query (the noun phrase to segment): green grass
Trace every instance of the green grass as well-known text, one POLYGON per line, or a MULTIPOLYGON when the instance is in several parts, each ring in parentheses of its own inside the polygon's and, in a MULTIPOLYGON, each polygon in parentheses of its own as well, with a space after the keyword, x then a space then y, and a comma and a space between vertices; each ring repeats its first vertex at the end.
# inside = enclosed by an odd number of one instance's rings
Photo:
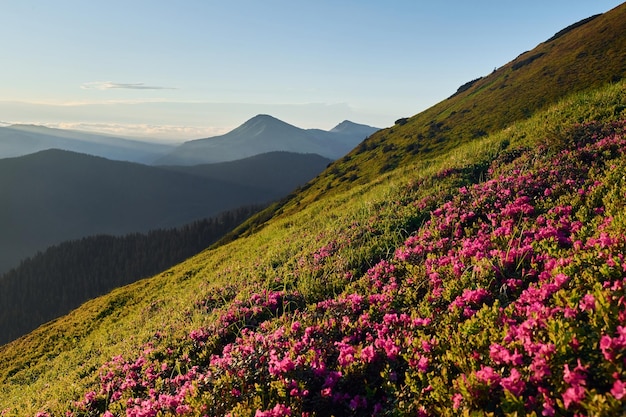
MULTIPOLYGON (((497 133, 466 143, 445 154, 424 158, 381 175, 374 181, 332 193, 326 198, 309 201, 308 190, 281 204, 282 213, 255 232, 205 252, 157 276, 120 289, 87 303, 69 315, 43 326, 27 336, 0 349, 0 409, 13 410, 6 415, 33 415, 39 409, 62 409, 96 383, 97 371, 102 364, 116 355, 135 356, 158 331, 175 341, 191 330, 208 324, 213 316, 199 313, 194 306, 210 294, 223 294, 225 306, 231 297, 245 299, 248 294, 264 289, 294 289, 302 293, 309 304, 341 293, 347 283, 346 274, 360 275, 379 260, 389 258, 400 243, 425 220, 425 211, 399 202, 429 199, 435 204, 449 199, 458 187, 479 179, 481 169, 504 150, 522 147, 532 147, 559 133, 560 127, 580 120, 625 117, 623 111, 616 115, 615 109, 626 104, 625 83, 617 83, 589 93, 578 93, 524 121, 516 123, 497 133), (467 175, 455 178, 437 178, 435 174, 450 168, 464 169, 467 175), (315 252, 335 241, 332 257, 315 262, 315 252), (224 287, 236 289, 230 296, 224 287)), ((322 177, 318 182, 330 180, 322 177)))
MULTIPOLYGON (((470 88, 409 119, 406 124, 379 131, 298 192, 258 214, 213 247, 167 271, 88 302, 70 314, 45 325, 25 337, 0 348, 0 410, 6 410, 3 416, 33 415, 41 409, 59 414, 96 387, 100 366, 119 354, 129 359, 140 355, 148 342, 163 346, 183 346, 190 331, 213 324, 217 316, 235 302, 268 289, 300 292, 307 307, 342 293, 369 269, 383 259, 390 259, 397 248, 429 218, 430 210, 454 198, 460 187, 482 181, 491 162, 509 153, 546 144, 557 148, 567 137, 568 127, 579 122, 616 120, 626 118, 626 82, 617 80, 626 73, 625 62, 626 7, 614 13, 598 17, 578 30, 574 30, 538 48, 474 83, 470 88), (515 70, 512 66, 537 53, 545 53, 515 70), (205 300, 213 300, 209 311, 198 306, 205 300), (592 50, 592 57, 580 55, 582 47, 592 50), (456 170, 457 175, 439 175, 447 170, 456 170)), ((606 206, 617 207, 621 200, 606 206)))

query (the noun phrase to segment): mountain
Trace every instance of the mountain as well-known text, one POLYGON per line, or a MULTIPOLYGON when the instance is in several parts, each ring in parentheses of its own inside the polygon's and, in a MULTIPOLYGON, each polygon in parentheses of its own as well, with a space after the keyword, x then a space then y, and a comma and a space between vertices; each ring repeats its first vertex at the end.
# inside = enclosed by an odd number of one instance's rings
POLYGON ((146 232, 153 229, 174 227, 245 205, 265 203, 282 198, 323 171, 331 161, 314 154, 296 154, 284 152, 268 153, 237 161, 193 166, 169 166, 157 167, 111 160, 67 151, 48 150, 17 158, 0 159, 0 187, 3 191, 1 198, 0 223, 3 233, 0 237, 0 273, 16 265, 22 259, 44 249, 50 245, 95 234, 111 234, 118 235, 134 232, 146 232))
POLYGON ((0 160, 0 188, 2 192, 0 210, 0 245, 3 249, 0 255, 0 271, 5 271, 27 256, 63 241, 98 234, 120 235, 132 232, 146 232, 152 229, 174 227, 245 205, 268 202, 280 196, 267 190, 237 184, 134 163, 107 160, 103 158, 59 150, 48 150, 21 157, 0 160))
POLYGON ((0 407, 6 415, 246 415, 269 416, 300 415, 474 415, 478 416, 521 415, 623 415, 626 407, 625 329, 626 173, 626 4, 566 30, 429 109, 374 134, 292 196, 252 217, 224 240, 171 269, 92 300, 68 314, 0 348, 0 407))
POLYGON ((344 155, 369 135, 379 129, 368 126, 356 124, 346 121, 330 131, 312 129, 308 130, 301 129, 268 115, 257 115, 230 132, 223 135, 210 138, 190 141, 184 143, 165 156, 156 161, 155 165, 192 165, 230 161, 270 152, 280 151, 296 153, 315 154, 334 160, 344 155))
POLYGON ((298 187, 303 186, 321 172, 333 161, 316 154, 306 154, 277 151, 257 155, 239 160, 217 163, 188 166, 161 166, 164 168, 197 176, 267 190, 270 196, 282 197, 293 191, 298 187))
MULTIPOLYGON (((390 129, 383 130, 363 141, 355 150, 333 167, 337 177, 335 183, 347 175, 358 179, 357 183, 368 183, 382 172, 386 172, 420 158, 424 158, 450 151, 459 145, 495 133, 550 107, 559 100, 574 93, 585 91, 622 80, 626 71, 626 38, 623 34, 626 24, 620 15, 621 7, 614 11, 577 22, 531 50, 521 53, 518 57, 487 75, 465 83, 447 99, 412 117, 398 119, 397 124, 390 129)), ((320 193, 327 185, 320 182, 320 193)), ((614 111, 620 113, 618 106, 614 111)))
POLYGON ((173 149, 175 145, 159 144, 105 135, 69 130, 56 129, 33 125, 13 125, 5 127, 0 127, 0 158, 16 157, 54 148, 103 157, 109 159, 143 163, 150 163, 173 149))
POLYGON ((329 131, 325 131, 320 129, 307 129, 306 132, 314 137, 328 148, 327 156, 334 160, 340 158, 346 154, 372 134, 379 129, 370 126, 359 124, 346 120, 333 128, 329 131))

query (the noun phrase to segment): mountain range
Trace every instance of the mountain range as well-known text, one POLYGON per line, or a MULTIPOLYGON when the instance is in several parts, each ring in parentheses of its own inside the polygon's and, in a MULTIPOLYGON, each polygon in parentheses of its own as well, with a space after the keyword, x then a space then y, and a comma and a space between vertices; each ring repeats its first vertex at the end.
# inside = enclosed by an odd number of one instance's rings
POLYGON ((12 125, 0 128, 0 158, 23 156, 43 150, 58 149, 98 156, 109 159, 141 163, 151 165, 192 165, 232 161, 270 152, 287 152, 305 154, 315 154, 334 160, 346 154, 359 143, 378 129, 370 126, 354 123, 346 120, 329 131, 318 129, 301 129, 268 115, 257 115, 224 135, 185 142, 181 144, 153 143, 146 140, 131 139, 72 130, 57 129, 36 125, 12 125))
POLYGON ((156 161, 156 165, 192 165, 230 161, 244 158, 268 152, 281 151, 300 153, 316 154, 332 160, 342 157, 367 137, 379 129, 369 126, 345 121, 329 131, 317 129, 302 129, 268 115, 257 115, 237 128, 223 135, 209 138, 190 141, 184 143, 156 161))
POLYGON ((626 3, 606 13, 576 23, 489 74, 464 84, 445 101, 374 133, 300 189, 252 217, 206 250, 152 277, 116 289, 0 348, 0 408, 5 416, 236 415, 276 416, 299 415, 538 416, 623 415, 626 408, 626 215, 626 3))
POLYGON ((17 157, 49 149, 60 149, 103 157, 108 159, 134 162, 148 164, 172 150, 176 146, 172 144, 162 144, 86 132, 52 128, 36 125, 21 125, 17 124, 0 128, 0 158, 17 157))
POLYGON ((253 118, 231 132, 220 137, 187 142, 179 146, 158 144, 116 137, 30 125, 15 125, 0 128, 0 155, 7 157, 0 160, 0 186, 3 191, 0 224, 4 232, 0 238, 0 273, 5 272, 27 256, 68 239, 75 239, 102 233, 117 235, 167 227, 174 227, 244 205, 266 203, 283 197, 321 172, 333 159, 322 155, 342 156, 363 139, 377 129, 345 121, 330 131, 301 129, 269 116, 261 115, 253 118))
POLYGON ((321 172, 331 161, 316 155, 284 153, 271 153, 212 166, 180 167, 159 167, 107 159, 73 152, 52 149, 20 157, 0 159, 0 187, 2 191, 0 211, 0 248, 0 274, 17 265, 19 261, 62 241, 98 234, 121 235, 134 232, 145 232, 154 229, 175 227, 245 205, 266 203, 283 197, 321 172))

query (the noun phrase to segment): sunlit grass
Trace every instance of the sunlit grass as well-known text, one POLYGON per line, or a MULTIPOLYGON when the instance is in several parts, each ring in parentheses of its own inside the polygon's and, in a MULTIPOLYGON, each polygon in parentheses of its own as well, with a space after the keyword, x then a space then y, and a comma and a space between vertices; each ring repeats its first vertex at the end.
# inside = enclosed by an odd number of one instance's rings
MULTIPOLYGON (((352 171, 341 172, 355 160, 339 162, 336 173, 331 168, 307 189, 281 204, 272 221, 258 223, 253 233, 209 250, 155 277, 138 282, 86 303, 71 314, 41 327, 31 334, 0 349, 0 410, 7 409, 6 415, 33 415, 40 409, 61 410, 96 385, 100 366, 115 356, 135 357, 158 332, 173 343, 194 329, 210 324, 215 316, 199 313, 195 305, 209 294, 220 294, 220 288, 234 288, 233 294, 223 293, 225 307, 233 298, 243 300, 260 291, 289 289, 299 292, 309 305, 342 293, 351 283, 351 277, 359 277, 382 259, 390 259, 395 249, 428 218, 430 209, 452 198, 458 187, 480 181, 487 166, 504 151, 524 147, 534 147, 547 141, 558 139, 565 126, 584 121, 617 119, 625 116, 626 95, 624 82, 619 82, 594 91, 577 93, 523 121, 518 121, 492 133, 454 147, 403 158, 396 167, 380 172, 381 164, 375 160, 386 154, 382 150, 370 153, 369 160, 357 169, 363 181, 342 180, 352 171), (460 169, 464 174, 457 177, 438 176, 443 170, 460 169), (424 207, 401 202, 425 200, 424 207)), ((380 133, 396 140, 403 133, 398 129, 398 133, 380 133)), ((612 203, 611 207, 624 203, 619 200, 612 203)))

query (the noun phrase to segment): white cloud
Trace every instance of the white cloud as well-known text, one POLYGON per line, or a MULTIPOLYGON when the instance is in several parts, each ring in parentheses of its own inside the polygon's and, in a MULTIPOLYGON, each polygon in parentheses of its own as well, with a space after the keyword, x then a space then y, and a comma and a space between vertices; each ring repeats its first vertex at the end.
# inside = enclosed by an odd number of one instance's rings
POLYGON ((182 142, 188 140, 217 136, 226 133, 229 129, 218 127, 185 126, 173 125, 160 125, 137 123, 139 124, 103 123, 68 122, 60 122, 56 123, 40 123, 44 126, 61 129, 75 130, 98 133, 102 133, 116 136, 140 138, 157 140, 163 142, 182 142))
POLYGON ((119 83, 108 81, 97 81, 95 82, 89 82, 81 84, 81 89, 95 89, 99 90, 120 89, 152 90, 173 90, 177 88, 172 87, 147 85, 143 83, 119 83))

